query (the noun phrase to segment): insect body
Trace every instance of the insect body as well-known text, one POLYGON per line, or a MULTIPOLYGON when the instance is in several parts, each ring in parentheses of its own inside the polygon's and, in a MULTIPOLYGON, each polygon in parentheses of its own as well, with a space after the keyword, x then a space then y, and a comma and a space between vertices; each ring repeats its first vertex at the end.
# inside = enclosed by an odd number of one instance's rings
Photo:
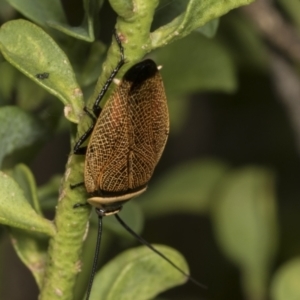
POLYGON ((169 130, 169 123, 167 103, 161 76, 155 63, 148 59, 133 66, 125 75, 121 83, 100 114, 93 131, 86 151, 85 170, 85 184, 88 194, 92 196, 88 199, 89 203, 103 210, 104 214, 118 212, 124 202, 144 192, 165 146, 169 130))
POLYGON ((92 118, 93 123, 78 141, 74 148, 74 154, 86 154, 84 177, 84 183, 89 197, 88 202, 97 208, 98 214, 105 215, 117 213, 125 202, 139 195, 144 192, 164 149, 169 131, 169 120, 167 102, 162 79, 156 64, 150 58, 135 65, 128 70, 116 90, 108 100, 102 111, 99 105, 104 95, 117 73, 124 63, 124 50, 117 34, 114 34, 120 49, 121 58, 117 66, 113 71, 98 96, 93 107, 94 116, 85 108, 86 113, 92 118), (91 136, 87 147, 80 146, 90 135, 91 136))

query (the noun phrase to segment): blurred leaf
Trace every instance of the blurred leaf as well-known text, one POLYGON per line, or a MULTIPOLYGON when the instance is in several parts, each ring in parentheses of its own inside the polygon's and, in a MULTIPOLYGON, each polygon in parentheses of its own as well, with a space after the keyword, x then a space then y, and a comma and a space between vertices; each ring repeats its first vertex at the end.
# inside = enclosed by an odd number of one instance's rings
POLYGON ((9 154, 16 150, 24 148, 32 145, 39 141, 43 140, 46 132, 45 128, 34 118, 29 114, 21 110, 20 108, 12 106, 6 106, 0 108, 0 141, 1 139, 0 148, 0 165, 2 162, 4 157, 9 154))
MULTIPOLYGON (((0 0, 0 19, 2 23, 3 23, 15 17, 16 13, 14 9, 8 4, 8 1, 4 0, 0 0)), ((0 60, 1 62, 1 57, 0 60)))
POLYGON ((28 167, 26 165, 22 164, 18 164, 13 170, 11 175, 16 182, 23 191, 25 197, 38 214, 42 216, 42 213, 40 208, 39 201, 37 196, 37 192, 35 180, 32 173, 28 167))
POLYGON ((232 60, 248 72, 254 70, 264 71, 268 72, 269 66, 268 50, 264 41, 261 37, 261 33, 257 30, 251 22, 241 15, 237 13, 232 13, 222 19, 222 26, 219 31, 218 37, 229 51, 228 52, 231 56, 232 60))
POLYGON ((300 7, 300 2, 296 0, 279 0, 275 2, 278 3, 280 7, 282 7, 285 12, 296 25, 297 25, 299 31, 300 27, 300 13, 299 15, 300 7))
POLYGON ((23 192, 13 179, 4 173, 0 171, 0 204, 1 208, 0 213, 0 223, 13 227, 24 229, 30 231, 43 233, 49 236, 53 236, 55 233, 55 229, 52 223, 44 218, 37 214, 28 202, 25 197, 23 192))
POLYGON ((19 72, 20 76, 18 78, 17 83, 16 81, 15 86, 17 93, 17 98, 16 100, 19 107, 27 111, 32 111, 36 109, 41 105, 44 100, 47 93, 44 89, 37 85, 31 80, 27 77, 22 75, 19 72))
POLYGON ((66 118, 73 122, 78 122, 79 115, 82 113, 82 107, 83 102, 81 90, 76 81, 75 75, 67 57, 50 36, 37 26, 25 20, 16 20, 5 23, 1 28, 0 33, 0 48, 5 58, 13 65, 26 75, 62 101, 66 107, 65 112, 66 118), (36 75, 45 72, 49 73, 49 78, 42 80, 37 78, 36 75))
POLYGON ((9 98, 15 86, 16 81, 17 73, 16 69, 14 68, 8 63, 4 61, 0 63, 0 74, 6 75, 1 77, 0 84, 0 106, 7 105, 8 101, 9 98))
POLYGON ((44 1, 34 0, 27 1, 21 0, 7 0, 13 7, 29 19, 40 25, 44 27, 51 27, 75 38, 90 42, 94 40, 94 19, 97 15, 102 4, 103 0, 84 0, 84 7, 85 13, 82 24, 79 26, 70 26, 67 21, 61 1, 57 0, 42 0, 44 1))
POLYGON ((279 268, 275 274, 272 280, 271 287, 271 295, 273 300, 300 300, 300 287, 299 283, 300 273, 300 257, 295 257, 297 258, 292 259, 279 268))
POLYGON ((168 101, 168 105, 170 120, 171 135, 176 135, 182 129, 184 125, 187 120, 188 115, 190 106, 189 95, 178 97, 173 95, 172 97, 167 97, 172 101, 168 101))
POLYGON ((24 0, 5 0, 11 5, 18 11, 29 19, 42 26, 47 26, 47 22, 55 20, 55 21, 60 22, 66 23, 67 22, 64 11, 61 1, 57 0, 45 0, 41 1, 37 0, 32 0, 28 1, 24 0))
POLYGON ((104 60, 104 57, 106 53, 106 46, 102 43, 99 41, 95 41, 91 46, 90 52, 87 58, 84 66, 82 71, 79 73, 81 86, 85 87, 95 82, 96 82, 97 79, 101 71, 101 66, 104 60))
MULTIPOLYGON (((194 30, 219 17, 225 14, 229 11, 237 7, 251 3, 254 0, 232 0, 224 1, 212 0, 202 1, 194 0, 190 0, 187 5, 184 11, 170 22, 151 33, 152 47, 154 49, 158 47, 161 47, 180 38, 184 37, 189 34, 194 30)), ((180 0, 180 3, 185 2, 186 4, 186 0, 180 0)))
POLYGON ((36 281, 37 285, 41 288, 43 280, 44 270, 45 266, 47 262, 47 255, 48 241, 47 237, 31 232, 14 228, 9 229, 11 233, 12 243, 14 248, 19 257, 32 273, 36 281))
POLYGON ((277 247, 278 232, 277 234, 275 191, 274 182, 274 174, 266 169, 255 167, 247 167, 227 175, 217 193, 217 198, 212 207, 212 214, 216 237, 224 253, 239 267, 242 274, 243 288, 250 299, 265 299, 269 274, 277 247))
MULTIPOLYGON (((114 300, 137 299, 137 294, 139 300, 151 299, 160 293, 175 286, 185 283, 187 278, 156 254, 146 247, 142 246, 125 251, 119 255, 103 267, 96 275, 90 299, 92 300, 97 299, 114 300)), ((156 249, 160 251, 187 273, 189 272, 187 265, 183 257, 175 250, 165 246, 159 245, 153 245, 156 249)))
POLYGON ((39 201, 41 206, 43 210, 52 209, 54 210, 55 206, 57 205, 59 188, 61 183, 62 177, 62 175, 55 175, 45 184, 39 187, 37 192, 39 201))
POLYGON ((208 210, 215 191, 221 180, 228 170, 228 166, 220 161, 207 159, 208 160, 196 160, 185 164, 179 165, 159 179, 156 184, 150 184, 151 188, 138 199, 145 214, 149 217, 175 213, 204 213, 208 210))
MULTIPOLYGON (((133 200, 124 205, 120 213, 119 214, 122 219, 136 232, 138 233, 142 232, 143 227, 144 223, 144 216, 142 210, 141 210, 139 205, 133 200)), ((104 223, 105 223, 105 227, 116 234, 120 237, 131 240, 133 238, 119 223, 114 217, 109 217, 111 218, 105 218, 104 223)))
POLYGON ((202 91, 207 91, 211 90, 216 91, 233 92, 236 88, 236 80, 234 67, 229 55, 223 46, 214 40, 210 40, 195 32, 179 42, 175 43, 156 52, 155 53, 156 60, 164 65, 161 71, 169 100, 170 103, 173 97, 180 95, 202 91))
POLYGON ((158 50, 154 52, 153 56, 157 62, 163 65, 161 72, 163 78, 169 105, 171 126, 172 130, 177 129, 183 124, 187 115, 187 101, 182 97, 189 94, 206 91, 220 91, 230 93, 234 91, 237 87, 236 75, 234 65, 226 48, 215 40, 211 40, 204 37, 198 33, 193 33, 179 42, 173 44, 158 50))
MULTIPOLYGON (((103 4, 103 0, 84 0, 83 2, 85 14, 81 26, 70 26, 65 22, 61 22, 54 19, 47 22, 48 25, 62 32, 75 38, 90 42, 94 41, 95 37, 94 36, 94 23, 97 19, 100 8, 103 4)), ((51 2, 51 0, 48 1, 51 2)))
POLYGON ((203 26, 195 30, 200 33, 201 33, 205 36, 209 38, 213 38, 216 35, 218 27, 219 27, 219 19, 215 19, 211 21, 210 21, 203 26))

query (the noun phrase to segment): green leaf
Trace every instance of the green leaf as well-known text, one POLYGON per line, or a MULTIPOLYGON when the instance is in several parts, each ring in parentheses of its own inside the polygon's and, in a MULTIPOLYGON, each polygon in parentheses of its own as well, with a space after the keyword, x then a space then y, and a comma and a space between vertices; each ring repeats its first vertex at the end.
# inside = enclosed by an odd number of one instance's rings
POLYGON ((23 191, 25 197, 38 214, 42 216, 42 213, 40 208, 38 199, 37 194, 37 190, 35 180, 32 173, 28 167, 26 165, 22 164, 18 164, 13 170, 11 175, 16 182, 23 191))
POLYGON ((300 299, 300 288, 299 284, 300 272, 300 257, 295 257, 283 265, 279 269, 275 274, 272 280, 271 287, 271 295, 273 300, 296 300, 300 299))
POLYGON ((66 118, 73 122, 78 122, 79 116, 82 112, 83 99, 81 90, 76 81, 74 72, 67 57, 50 36, 37 26, 25 20, 15 20, 6 23, 1 27, 0 34, 0 49, 4 57, 13 65, 26 75, 44 88, 49 92, 60 99, 65 104, 65 114, 66 118), (43 80, 37 78, 36 75, 44 72, 49 73, 49 77, 43 80))
MULTIPOLYGON (((188 4, 189 4, 189 1, 183 0, 172 1, 166 0, 161 0, 158 7, 155 12, 154 19, 152 25, 152 27, 154 30, 166 24, 170 23, 174 19, 182 14, 184 14, 188 4)), ((199 32, 208 37, 213 37, 216 33, 219 23, 219 19, 215 19, 196 29, 199 32)))
POLYGON ((29 19, 40 25, 44 27, 48 27, 49 26, 66 34, 82 40, 90 42, 94 40, 94 28, 93 28, 95 16, 97 16, 100 8, 102 6, 103 0, 84 0, 84 6, 85 14, 81 26, 74 27, 69 25, 65 15, 64 10, 62 6, 61 1, 57 0, 45 0, 41 1, 37 0, 26 1, 22 0, 8 0, 9 3, 17 10, 29 19))
MULTIPOLYGON (((143 246, 125 251, 103 267, 100 272, 96 275, 90 299, 93 300, 99 299, 106 300, 126 300, 137 299, 141 300, 153 298, 160 293, 177 285, 185 283, 187 278, 167 262, 149 249, 143 246)), ((187 265, 183 257, 175 250, 165 246, 159 245, 153 245, 156 249, 160 251, 187 273, 189 272, 187 265)))
POLYGON ((235 263, 240 268, 244 290, 248 297, 254 299, 265 299, 266 295, 268 279, 277 247, 278 233, 277 234, 276 212, 275 191, 274 174, 270 171, 262 168, 254 167, 249 167, 235 171, 227 175, 221 186, 217 191, 217 196, 216 200, 213 204, 212 211, 213 222, 215 229, 216 237, 225 255, 235 263))
POLYGON ((0 215, 0 223, 13 227, 24 229, 30 231, 43 233, 49 236, 54 236, 55 232, 55 228, 51 222, 38 215, 31 206, 26 199, 23 192, 13 179, 4 173, 0 171, 0 208, 1 206, 0 215))
POLYGON ((42 0, 44 1, 34 0, 27 1, 21 0, 8 0, 6 1, 22 14, 31 20, 40 25, 45 27, 47 26, 47 22, 55 20, 55 21, 60 22, 66 23, 67 22, 64 11, 61 1, 57 0, 42 0))
POLYGON ((251 3, 254 0, 230 0, 226 1, 212 0, 203 1, 195 0, 190 0, 187 5, 186 10, 177 17, 167 24, 154 31, 151 35, 152 41, 152 49, 157 48, 167 44, 183 37, 189 34, 194 30, 202 26, 208 22, 221 16, 225 14, 229 11, 237 7, 251 3))
POLYGON ((47 262, 47 258, 48 238, 42 235, 27 231, 15 228, 11 228, 10 230, 12 241, 13 246, 17 254, 23 263, 26 265, 33 275, 35 279, 38 286, 41 287, 44 278, 44 272, 45 266, 47 262))
POLYGON ((29 114, 21 110, 20 108, 12 106, 7 106, 0 108, 0 141, 1 139, 0 148, 0 165, 4 157, 9 154, 16 150, 22 149, 30 146, 44 139, 44 136, 46 132, 45 128, 34 118, 29 114))
POLYGON ((151 188, 138 199, 144 212, 148 216, 157 216, 175 213, 204 213, 209 209, 216 188, 227 171, 229 167, 225 164, 216 160, 206 160, 193 161, 178 166, 166 174, 155 183, 151 184, 151 188))

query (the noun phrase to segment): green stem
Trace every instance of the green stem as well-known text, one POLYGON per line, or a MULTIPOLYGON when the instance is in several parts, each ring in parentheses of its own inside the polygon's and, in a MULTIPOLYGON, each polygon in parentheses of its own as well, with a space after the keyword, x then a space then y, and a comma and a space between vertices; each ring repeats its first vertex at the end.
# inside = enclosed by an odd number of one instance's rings
POLYGON ((68 161, 65 175, 56 212, 55 223, 57 230, 57 234, 50 241, 48 253, 48 263, 45 272, 44 282, 39 299, 44 300, 49 299, 73 299, 73 292, 77 275, 80 271, 81 267, 81 255, 83 242, 85 238, 87 230, 88 220, 90 210, 89 206, 75 209, 72 207, 78 202, 83 203, 86 201, 84 192, 84 188, 80 187, 73 190, 70 189, 70 184, 74 184, 82 181, 83 169, 82 158, 71 155, 68 161))
MULTIPOLYGON (((133 7, 129 6, 128 1, 110 0, 111 5, 118 15, 117 22, 115 27, 119 36, 123 43, 125 57, 126 63, 119 72, 116 77, 120 79, 125 72, 131 66, 142 59, 144 56, 152 50, 151 45, 151 39, 150 30, 155 10, 158 4, 158 0, 152 0, 148 1, 144 0, 132 0, 133 7)), ((88 103, 89 107, 91 107, 99 92, 112 71, 117 64, 120 58, 120 51, 116 42, 113 37, 113 42, 107 53, 107 59, 103 66, 103 71, 97 83, 93 94, 88 103)), ((113 83, 105 96, 105 100, 108 99, 114 87, 113 83)))
MULTIPOLYGON (((56 212, 55 223, 57 230, 55 237, 50 240, 49 251, 49 257, 45 272, 45 278, 39 299, 42 300, 64 299, 68 300, 74 298, 74 289, 77 275, 80 271, 81 267, 81 255, 83 243, 86 234, 90 209, 86 207, 74 209, 73 205, 79 202, 83 203, 87 200, 84 188, 70 189, 70 185, 83 181, 83 158, 74 155, 70 155, 67 165, 59 201, 56 212)), ((116 26, 117 32, 122 39, 127 63, 117 76, 121 78, 123 73, 133 64, 141 59, 146 53, 150 51, 150 30, 155 8, 158 4, 157 0, 146 1, 144 0, 127 1, 111 0, 111 5, 119 15, 116 26), (128 3, 133 3, 132 8, 128 3)), ((91 107, 103 85, 111 72, 117 64, 120 57, 118 46, 114 40, 109 50, 106 62, 103 67, 103 71, 96 86, 94 94, 88 102, 88 106, 91 107)), ((87 127, 87 123, 91 120, 84 116, 78 126, 79 136, 87 127)), ((114 83, 106 95, 106 99, 113 89, 114 83)))

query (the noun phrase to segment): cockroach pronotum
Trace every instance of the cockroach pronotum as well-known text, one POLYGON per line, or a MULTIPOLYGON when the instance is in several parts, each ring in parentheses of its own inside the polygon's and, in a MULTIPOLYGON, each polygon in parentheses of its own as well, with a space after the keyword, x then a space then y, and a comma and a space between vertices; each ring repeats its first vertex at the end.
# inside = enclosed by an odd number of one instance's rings
MULTIPOLYGON (((169 119, 167 101, 161 75, 154 61, 147 59, 134 65, 127 71, 118 85, 115 92, 109 98, 102 111, 99 105, 112 81, 125 62, 123 46, 117 34, 114 34, 120 50, 121 58, 118 64, 111 74, 98 96, 93 106, 93 115, 86 107, 84 110, 94 122, 79 139, 74 147, 74 154, 85 154, 84 182, 72 186, 72 188, 84 184, 89 196, 87 202, 95 207, 98 217, 98 235, 93 266, 86 297, 89 298, 96 269, 102 233, 102 216, 114 215, 122 226, 140 241, 166 260, 189 279, 198 285, 204 287, 178 267, 169 259, 150 244, 135 233, 117 214, 121 209, 124 203, 144 192, 165 147, 169 131, 169 119), (85 148, 81 145, 90 137, 88 144, 85 148)), ((82 206, 86 204, 78 204, 74 207, 82 206)))

